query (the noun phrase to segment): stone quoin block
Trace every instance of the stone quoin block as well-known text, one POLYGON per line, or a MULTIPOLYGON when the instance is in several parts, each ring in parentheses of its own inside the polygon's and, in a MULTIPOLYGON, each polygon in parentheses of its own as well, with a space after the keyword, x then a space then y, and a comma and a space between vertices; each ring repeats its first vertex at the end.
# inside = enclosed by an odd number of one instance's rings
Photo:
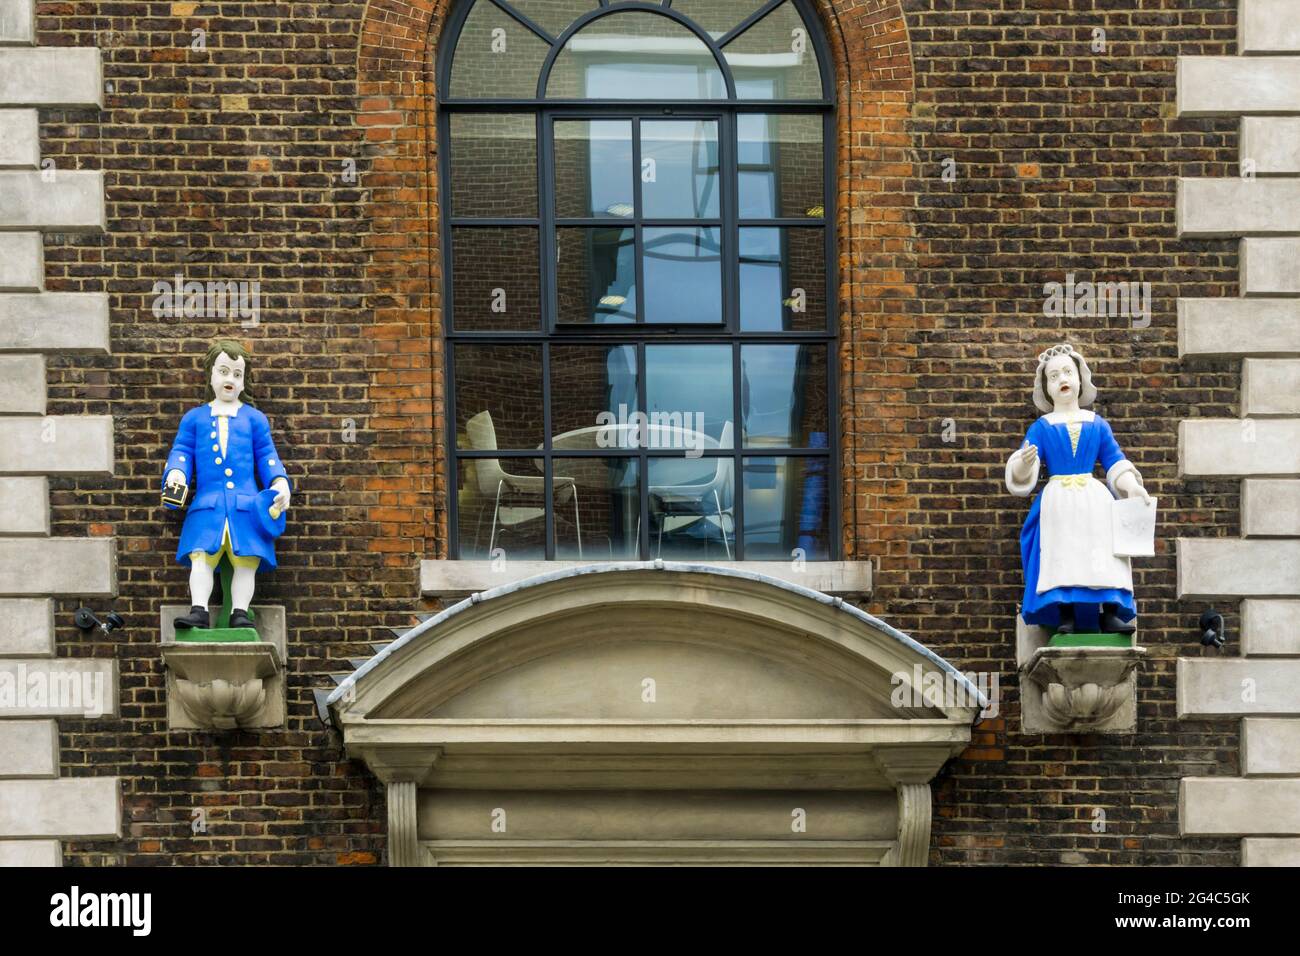
POLYGON ((1242 240, 1240 256, 1240 284, 1243 295, 1300 295, 1300 238, 1256 238, 1242 240))
POLYGON ((50 292, 33 294, 0 294, 0 351, 108 352, 110 347, 108 298, 103 293, 69 293, 50 292))
POLYGON ((53 656, 54 650, 53 601, 41 598, 15 598, 0 600, 0 657, 20 657, 53 656))
POLYGON ((1264 53, 1300 53, 1300 13, 1297 9, 1295 0, 1238 0, 1238 50, 1241 54, 1264 53))
POLYGON ((1177 300, 1179 356, 1183 358, 1249 356, 1300 355, 1300 300, 1260 299, 1184 299, 1177 300))
POLYGON ((1300 57, 1179 56, 1176 67, 1177 111, 1180 116, 1287 113, 1300 113, 1300 57))
POLYGON ((1182 599, 1270 596, 1288 596, 1300 594, 1300 540, 1272 539, 1182 539, 1177 540, 1178 595, 1182 599))
POLYGON ((6 45, 35 44, 35 0, 0 0, 0 44, 6 45))
POLYGON ((61 844, 55 840, 0 840, 0 867, 60 867, 62 862, 61 844))
POLYGON ((1179 822, 1181 834, 1206 836, 1285 835, 1300 834, 1300 779, 1273 779, 1215 777, 1211 778, 1185 778, 1179 782, 1179 822))
POLYGON ((1266 359, 1250 358, 1243 361, 1242 378, 1242 416, 1272 416, 1300 414, 1300 359, 1266 359))
POLYGON ((1247 537, 1300 536, 1300 480, 1270 479, 1250 479, 1242 482, 1242 533, 1247 537))
POLYGON ((0 172, 0 230, 38 230, 65 232, 104 231, 106 223, 103 178, 102 171, 56 170, 52 181, 43 177, 43 172, 4 170, 0 172))
POLYGON ((44 286, 44 270, 43 241, 40 232, 18 232, 14 233, 0 233, 0 292, 39 292, 44 286))
POLYGON ((1300 719, 1249 718, 1242 721, 1242 770, 1245 775, 1261 775, 1300 774, 1300 719))
POLYGON ((114 471, 113 420, 108 416, 42 416, 0 418, 0 474, 87 474, 112 475, 114 471))
POLYGON ((1250 159, 1254 165, 1254 172, 1258 175, 1291 175, 1300 174, 1300 117, 1243 117, 1240 129, 1240 156, 1242 160, 1250 159))
POLYGON ((98 48, 45 47, 30 49, 0 49, 0 106, 90 107, 103 105, 103 89, 101 55, 98 48))
POLYGON ((43 415, 46 409, 46 392, 45 361, 42 355, 0 355, 0 414, 21 413, 43 415))
POLYGON ((86 839, 121 837, 121 801, 119 780, 115 777, 85 777, 50 780, 0 780, 0 837, 86 839))
MULTIPOLYGON (((0 534, 29 535, 48 535, 50 531, 48 481, 44 476, 26 476, 22 477, 0 477, 0 534)), ((0 364, 0 375, 4 368, 0 364)))
POLYGON ((1241 862, 1243 866, 1253 867, 1260 866, 1277 866, 1300 867, 1300 839, 1254 837, 1242 840, 1242 853, 1241 862))
MULTIPOLYGON (((58 777, 58 734, 56 722, 51 719, 23 720, 0 719, 0 777, 53 778, 58 777)), ((0 709, 0 718, 5 714, 0 709)))
POLYGON ((11 659, 0 659, 0 717, 58 717, 96 719, 107 716, 116 716, 118 709, 118 685, 116 661, 111 659, 71 658, 11 659))
POLYGON ((0 167, 17 167, 38 168, 40 163, 40 154, 38 136, 38 116, 36 110, 2 109, 0 113, 0 167))
POLYGON ((1176 190, 1176 218, 1178 235, 1183 238, 1280 234, 1296 234, 1300 229, 1294 212, 1300 205, 1300 179, 1184 178, 1178 180, 1176 190))
POLYGON ((1241 632, 1241 654, 1248 656, 1277 656, 1300 655, 1300 600, 1275 599, 1249 599, 1241 602, 1240 624, 1241 632))
POLYGON ((1180 658, 1177 663, 1177 711, 1180 718, 1300 714, 1300 659, 1206 658, 1180 658))
POLYGON ((1179 423, 1179 476, 1186 477, 1288 477, 1300 474, 1300 419, 1291 418, 1233 419, 1207 419, 1184 420, 1179 423))
POLYGON ((115 596, 116 590, 115 541, 107 538, 17 538, 0 540, 0 596, 115 596))

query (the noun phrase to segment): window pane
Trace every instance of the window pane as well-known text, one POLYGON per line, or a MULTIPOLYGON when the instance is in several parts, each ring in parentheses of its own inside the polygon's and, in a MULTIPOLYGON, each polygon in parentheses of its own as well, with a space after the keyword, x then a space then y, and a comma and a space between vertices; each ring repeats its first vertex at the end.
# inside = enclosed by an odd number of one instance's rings
POLYGON ((744 331, 824 331, 828 325, 826 313, 825 234, 822 228, 772 228, 744 227, 739 230, 740 290, 740 325, 744 331))
POLYGON ((796 548, 801 549, 806 560, 825 560, 829 554, 829 492, 827 482, 828 459, 824 457, 793 457, 789 458, 746 458, 744 464, 744 543, 746 560, 790 560, 796 548))
POLYGON ((672 9, 689 17, 715 39, 722 37, 763 6, 765 0, 673 0, 672 9))
POLYGON ((628 434, 632 415, 639 407, 636 348, 629 345, 556 345, 552 346, 550 360, 553 448, 565 450, 636 447, 628 443, 636 438, 628 434))
POLYGON ((554 62, 546 93, 548 98, 643 99, 717 99, 726 97, 725 81, 711 52, 690 30, 664 16, 646 11, 613 12, 596 20, 571 37, 554 62))
POLYGON ((531 459, 461 459, 457 460, 458 478, 457 518, 459 554, 462 559, 488 559, 496 551, 509 559, 543 559, 545 555, 545 531, 544 480, 531 459))
POLYGON ((729 457, 689 459, 688 458, 651 458, 648 463, 649 505, 650 522, 649 541, 651 556, 678 559, 722 560, 734 557, 734 459, 729 457))
MULTIPOLYGON (((455 345, 454 356, 457 444, 459 448, 486 451, 497 449, 518 450, 536 449, 542 442, 542 400, 541 347, 528 344, 494 345, 462 345, 455 345)), ((516 468, 517 462, 507 464, 507 471, 516 468)))
POLYGON ((537 227, 456 227, 452 229, 453 325, 457 331, 536 330, 540 328, 540 259, 537 227))
POLYGON ((732 349, 730 345, 647 345, 646 350, 647 411, 652 433, 658 436, 658 447, 682 447, 686 452, 703 445, 705 449, 734 447, 732 349), (677 428, 682 430, 680 441, 673 441, 677 428), (698 432, 706 436, 702 442, 698 438, 698 432))
POLYGON ((719 180, 718 125, 716 121, 642 121, 641 128, 641 167, 643 216, 649 218, 717 218, 719 214, 719 180))
POLYGON ((819 115, 797 114, 740 114, 737 118, 739 185, 739 214, 742 219, 773 218, 824 218, 824 196, 822 119, 819 115))
POLYGON ((818 63, 811 36, 793 3, 787 2, 778 7, 725 46, 722 51, 733 71, 739 99, 821 99, 822 91, 818 63))
POLYGON ((634 212, 632 125, 629 120, 608 121, 567 120, 554 122, 556 216, 563 218, 589 218, 594 217, 631 218, 634 212))
POLYGON ((546 42, 495 5, 485 0, 479 0, 466 19, 456 47, 451 70, 450 95, 454 98, 485 98, 534 99, 541 68, 550 48, 546 42))
POLYGON ((824 344, 806 345, 744 345, 741 350, 742 381, 742 407, 746 446, 797 447, 827 447, 828 396, 827 385, 827 348, 824 344))
POLYGON ((648 323, 722 323, 722 281, 720 231, 717 227, 696 228, 657 227, 643 229, 644 254, 643 277, 646 291, 644 321, 648 323))
POLYGON ((634 458, 556 458, 553 463, 556 557, 597 561, 636 558, 639 554, 637 534, 640 521, 639 461, 634 458))
POLYGON ((596 8, 599 4, 598 0, 512 0, 510 6, 556 37, 575 20, 583 14, 596 8))
POLYGON ((636 321, 635 249, 633 229, 586 227, 562 227, 557 230, 557 287, 558 321, 562 323, 595 324, 631 323, 636 321))
POLYGON ((536 120, 531 114, 458 114, 450 116, 451 144, 450 178, 451 182, 451 213, 457 217, 532 218, 538 215, 536 159, 536 120))

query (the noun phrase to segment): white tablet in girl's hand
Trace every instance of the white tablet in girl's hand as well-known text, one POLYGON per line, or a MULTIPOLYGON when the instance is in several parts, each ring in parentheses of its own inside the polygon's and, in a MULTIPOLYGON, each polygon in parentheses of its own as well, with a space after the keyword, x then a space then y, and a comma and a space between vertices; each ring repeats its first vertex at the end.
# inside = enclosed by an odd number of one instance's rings
POLYGON ((1155 552, 1156 499, 1152 497, 1150 505, 1139 498, 1126 498, 1113 501, 1111 514, 1112 520, 1113 554, 1120 557, 1154 556, 1155 552))

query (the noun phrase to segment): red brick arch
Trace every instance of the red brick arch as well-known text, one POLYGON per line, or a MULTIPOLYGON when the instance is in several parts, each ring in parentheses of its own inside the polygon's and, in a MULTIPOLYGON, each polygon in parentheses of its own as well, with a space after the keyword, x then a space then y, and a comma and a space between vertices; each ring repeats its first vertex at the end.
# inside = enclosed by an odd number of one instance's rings
MULTIPOLYGON (((372 320, 366 332, 370 340, 372 471, 361 489, 368 499, 370 548, 385 553, 388 564, 405 567, 424 556, 445 556, 448 538, 441 283, 433 54, 453 0, 370 0, 365 11, 358 65, 358 125, 365 129, 365 153, 358 167, 370 229, 365 291, 372 320)), ((909 265, 916 254, 907 210, 915 194, 907 124, 913 101, 913 71, 906 25, 898 0, 814 0, 833 58, 839 106, 836 223, 840 273, 842 474, 845 555, 856 558, 904 553, 908 502, 897 486, 897 464, 917 440, 901 397, 915 382, 912 373, 915 289, 908 282, 909 265)))

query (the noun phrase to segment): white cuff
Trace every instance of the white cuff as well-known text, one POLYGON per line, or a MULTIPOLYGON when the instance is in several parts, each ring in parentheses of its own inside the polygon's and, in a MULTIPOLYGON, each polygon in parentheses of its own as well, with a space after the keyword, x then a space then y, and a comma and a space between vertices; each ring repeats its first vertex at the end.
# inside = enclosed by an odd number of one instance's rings
POLYGON ((1017 496, 1024 497, 1031 495, 1036 487, 1039 479, 1041 462, 1041 458, 1035 459, 1030 478, 1025 482, 1017 482, 1013 474, 1012 459, 1009 458, 1006 465, 1005 474, 1005 483, 1008 491, 1017 496))
POLYGON ((1124 474, 1131 472, 1136 478, 1140 486, 1143 484, 1142 477, 1134 465, 1128 460, 1122 458, 1109 468, 1106 474, 1106 482, 1113 496, 1118 499, 1122 497, 1116 486, 1117 479, 1124 474))

